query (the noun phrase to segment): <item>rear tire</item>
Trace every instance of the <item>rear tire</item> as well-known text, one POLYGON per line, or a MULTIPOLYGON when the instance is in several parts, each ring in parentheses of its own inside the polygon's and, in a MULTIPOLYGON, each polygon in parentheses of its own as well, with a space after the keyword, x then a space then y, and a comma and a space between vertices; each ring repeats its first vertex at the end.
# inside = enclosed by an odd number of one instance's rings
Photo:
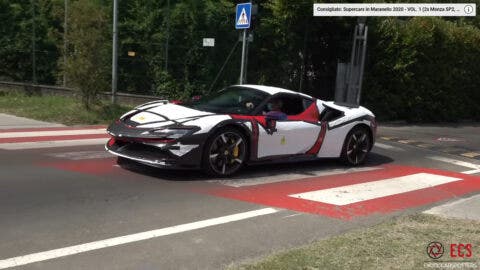
POLYGON ((202 163, 204 171, 211 176, 222 177, 230 176, 240 170, 246 161, 248 156, 247 145, 247 139, 241 132, 234 128, 226 128, 218 131, 211 136, 207 141, 205 145, 202 157, 202 163))
POLYGON ((344 163, 351 166, 356 166, 360 165, 364 163, 369 152, 370 152, 372 143, 369 132, 366 127, 359 126, 352 129, 347 135, 343 146, 342 151, 341 157, 344 163))

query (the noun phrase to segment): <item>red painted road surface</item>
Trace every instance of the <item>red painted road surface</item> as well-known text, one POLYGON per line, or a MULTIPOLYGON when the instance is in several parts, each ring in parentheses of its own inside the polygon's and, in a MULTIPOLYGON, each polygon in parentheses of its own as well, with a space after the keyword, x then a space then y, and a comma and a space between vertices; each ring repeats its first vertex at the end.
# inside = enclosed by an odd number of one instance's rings
POLYGON ((451 172, 423 168, 388 165, 379 170, 338 175, 315 177, 274 183, 243 187, 232 187, 222 186, 201 190, 200 192, 222 197, 232 199, 308 213, 323 215, 335 218, 348 219, 358 216, 364 216, 374 214, 383 214, 421 206, 433 203, 474 192, 480 191, 480 177, 451 172), (463 180, 427 188, 363 201, 345 205, 336 205, 291 197, 289 195, 363 183, 410 175, 419 173, 428 173, 441 176, 455 177, 463 180))
MULTIPOLYGON (((384 214, 427 205, 471 193, 480 191, 480 177, 458 173, 423 168, 394 165, 386 165, 377 170, 299 179, 241 187, 232 187, 221 185, 209 185, 203 189, 194 191, 225 198, 249 202, 257 204, 344 219, 349 219, 359 216, 365 216, 375 214, 384 214), (375 196, 362 198, 351 203, 343 203, 334 204, 323 202, 321 198, 316 200, 295 197, 291 195, 354 185, 361 188, 363 184, 386 180, 399 177, 413 175, 426 172, 436 178, 454 177, 459 179, 441 184, 415 189, 402 193, 402 191, 381 195, 384 190, 374 190, 362 189, 368 194, 377 192, 375 196)), ((39 166, 56 168, 57 169, 94 175, 114 175, 125 170, 116 166, 116 158, 99 158, 101 159, 68 160, 62 159, 38 163, 39 166)), ((5 138, 0 139, 5 144, 16 142, 35 142, 62 139, 66 140, 100 138, 107 137, 107 134, 92 134, 37 136, 5 138)), ((91 126, 87 127, 1 130, 0 134, 6 132, 55 131, 96 129, 105 127, 103 126, 91 126)), ((335 196, 342 197, 342 194, 329 193, 335 202, 335 196)), ((387 186, 386 188, 395 191, 395 187, 387 186)), ((348 195, 355 196, 355 190, 348 195)), ((409 184, 415 187, 415 182, 409 184)))

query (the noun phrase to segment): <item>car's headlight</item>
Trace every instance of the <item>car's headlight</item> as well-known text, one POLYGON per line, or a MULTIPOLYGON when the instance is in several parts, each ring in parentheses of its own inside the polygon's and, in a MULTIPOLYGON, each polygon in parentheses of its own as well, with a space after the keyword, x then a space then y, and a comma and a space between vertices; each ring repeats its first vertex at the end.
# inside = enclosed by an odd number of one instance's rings
POLYGON ((180 128, 169 128, 159 129, 148 131, 148 134, 153 135, 155 135, 164 138, 173 139, 177 139, 189 134, 193 133, 199 129, 196 127, 190 127, 182 128, 184 127, 180 128))

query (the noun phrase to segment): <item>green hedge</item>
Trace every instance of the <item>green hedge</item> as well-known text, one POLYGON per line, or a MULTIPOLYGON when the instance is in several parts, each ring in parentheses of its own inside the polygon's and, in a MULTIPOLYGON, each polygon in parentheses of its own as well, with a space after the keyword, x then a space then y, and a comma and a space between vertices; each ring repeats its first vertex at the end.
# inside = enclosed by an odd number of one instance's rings
POLYGON ((364 84, 364 103, 375 111, 379 118, 385 120, 392 120, 403 119, 415 122, 474 120, 480 120, 480 29, 460 21, 451 22, 438 18, 419 18, 406 20, 390 19, 379 19, 373 23, 369 42, 370 44, 364 84))

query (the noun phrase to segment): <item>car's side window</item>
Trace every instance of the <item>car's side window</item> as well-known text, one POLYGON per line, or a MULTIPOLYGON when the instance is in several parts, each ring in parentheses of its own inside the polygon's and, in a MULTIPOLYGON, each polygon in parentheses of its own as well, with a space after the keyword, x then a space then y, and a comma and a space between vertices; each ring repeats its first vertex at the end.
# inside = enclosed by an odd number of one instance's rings
POLYGON ((276 110, 284 113, 287 115, 296 115, 301 113, 309 106, 308 101, 311 105, 311 101, 303 98, 299 96, 286 94, 276 96, 272 97, 267 104, 265 104, 261 110, 262 114, 266 114, 274 110, 276 110))
POLYGON ((303 109, 306 110, 313 102, 313 100, 311 99, 304 98, 302 99, 303 105, 303 109))

